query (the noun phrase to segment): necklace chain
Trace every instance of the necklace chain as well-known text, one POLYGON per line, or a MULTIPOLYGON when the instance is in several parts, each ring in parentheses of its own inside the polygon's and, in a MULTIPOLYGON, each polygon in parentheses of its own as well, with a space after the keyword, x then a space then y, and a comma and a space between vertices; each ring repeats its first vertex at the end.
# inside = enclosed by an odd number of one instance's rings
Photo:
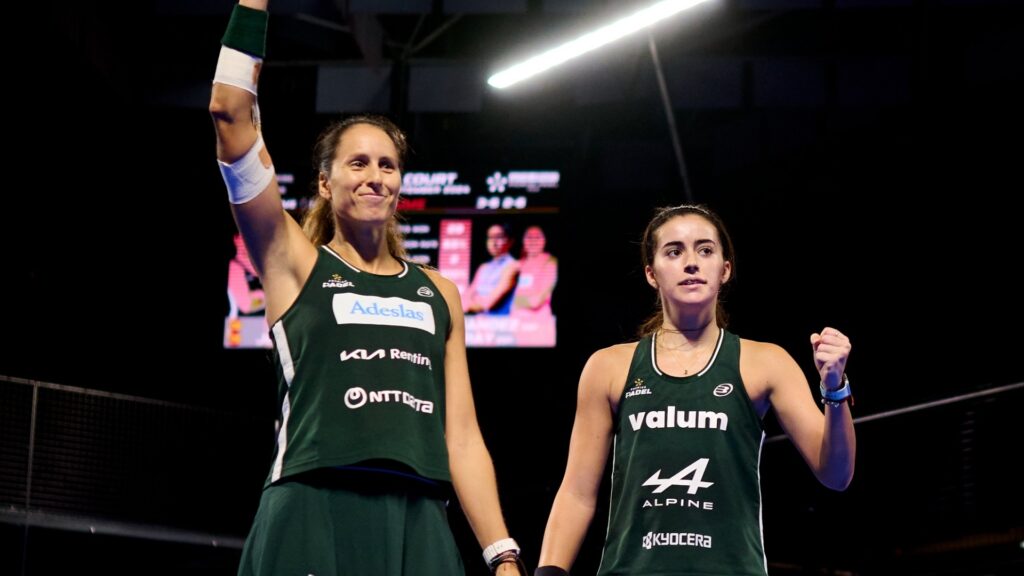
MULTIPOLYGON (((678 356, 684 354, 690 356, 689 360, 701 353, 707 348, 706 343, 701 343, 689 349, 682 349, 683 342, 676 346, 670 346, 662 339, 658 339, 658 347, 667 354, 674 354, 678 356)), ((691 332, 705 328, 709 324, 704 324, 706 325, 696 328, 680 330, 663 328, 659 329, 663 333, 676 333, 681 334, 685 332, 691 332)), ((683 367, 683 376, 689 375, 690 368, 683 367)))

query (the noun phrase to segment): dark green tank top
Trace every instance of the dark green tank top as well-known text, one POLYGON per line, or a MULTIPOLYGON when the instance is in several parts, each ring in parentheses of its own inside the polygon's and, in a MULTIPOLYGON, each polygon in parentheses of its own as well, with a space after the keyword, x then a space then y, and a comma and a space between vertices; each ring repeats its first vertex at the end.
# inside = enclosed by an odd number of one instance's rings
POLYGON ((699 373, 682 378, 661 373, 655 362, 655 337, 643 338, 636 347, 616 418, 612 472, 610 517, 606 542, 599 571, 600 575, 766 575, 761 527, 759 459, 765 433, 744 387, 739 370, 740 341, 735 335, 721 329, 715 351, 707 365, 699 373))
POLYGON ((322 245, 315 266, 295 302, 271 328, 277 363, 281 416, 275 455, 267 483, 314 469, 348 465, 370 460, 388 460, 409 467, 414 473, 429 479, 450 482, 447 451, 444 436, 445 400, 444 350, 452 319, 443 295, 423 271, 402 261, 403 271, 395 276, 375 275, 355 268, 330 249, 322 245))

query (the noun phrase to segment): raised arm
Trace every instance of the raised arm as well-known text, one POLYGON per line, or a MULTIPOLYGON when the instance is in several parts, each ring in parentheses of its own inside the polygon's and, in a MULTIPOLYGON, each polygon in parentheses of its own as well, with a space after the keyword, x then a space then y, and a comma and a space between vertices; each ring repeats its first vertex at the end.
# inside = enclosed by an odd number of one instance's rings
POLYGON ((267 17, 266 12, 267 0, 240 0, 225 35, 213 85, 209 107, 217 137, 217 156, 228 190, 234 217, 265 288, 268 304, 268 320, 272 323, 293 301, 315 262, 316 250, 303 234, 299 226, 283 209, 271 160, 262 139, 257 121, 256 95, 258 78, 262 62, 267 17))
MULTIPOLYGON (((851 412, 847 402, 825 404, 823 413, 816 399, 818 392, 812 393, 801 369, 787 352, 774 345, 763 345, 758 353, 762 358, 762 365, 767 367, 769 399, 780 423, 820 482, 831 489, 844 490, 852 480, 855 462, 856 442, 851 412)), ((821 335, 814 334, 811 339, 815 362, 821 381, 826 389, 838 389, 851 347, 849 340, 834 329, 826 328, 821 335)))
MULTIPOLYGON (((493 464, 479 428, 472 393, 466 356, 464 319, 458 291, 454 284, 435 272, 427 271, 431 278, 441 291, 448 305, 452 319, 452 329, 446 345, 445 366, 446 392, 446 419, 445 426, 446 442, 449 454, 449 466, 455 490, 469 524, 482 549, 509 537, 501 510, 493 464)), ((513 564, 501 564, 496 573, 502 576, 513 576, 519 572, 513 564)))
POLYGON ((613 382, 619 377, 624 383, 626 375, 622 365, 619 346, 601 350, 592 355, 582 372, 578 390, 577 407, 564 477, 554 500, 544 534, 539 566, 557 567, 567 571, 574 562, 595 512, 597 497, 613 434, 612 399, 616 389, 613 382))

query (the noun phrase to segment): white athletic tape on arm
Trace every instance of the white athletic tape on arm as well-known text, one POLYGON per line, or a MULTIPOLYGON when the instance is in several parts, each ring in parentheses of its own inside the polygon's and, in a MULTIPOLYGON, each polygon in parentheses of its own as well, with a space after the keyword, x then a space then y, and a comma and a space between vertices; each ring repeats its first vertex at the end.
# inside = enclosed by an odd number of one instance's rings
POLYGON ((260 153, 264 147, 263 135, 258 135, 257 140, 247 153, 236 161, 230 164, 217 160, 228 191, 229 200, 233 204, 242 204, 258 196, 271 182, 276 177, 273 165, 265 166, 260 159, 260 153))
POLYGON ((507 551, 512 550, 518 555, 520 551, 520 547, 514 539, 510 538, 504 538, 493 543, 484 549, 482 554, 485 562, 487 563, 489 567, 496 557, 500 554, 507 551))
POLYGON ((222 45, 215 73, 214 82, 238 87, 255 95, 257 94, 257 80, 259 68, 263 60, 245 53, 222 45))

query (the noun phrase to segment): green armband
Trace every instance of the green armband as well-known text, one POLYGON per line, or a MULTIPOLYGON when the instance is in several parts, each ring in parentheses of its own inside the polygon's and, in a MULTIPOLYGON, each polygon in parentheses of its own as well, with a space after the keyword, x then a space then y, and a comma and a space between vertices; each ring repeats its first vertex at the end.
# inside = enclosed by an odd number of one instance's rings
POLYGON ((239 5, 235 5, 226 30, 221 40, 222 45, 262 59, 265 55, 266 35, 268 19, 268 12, 254 9, 239 5))

